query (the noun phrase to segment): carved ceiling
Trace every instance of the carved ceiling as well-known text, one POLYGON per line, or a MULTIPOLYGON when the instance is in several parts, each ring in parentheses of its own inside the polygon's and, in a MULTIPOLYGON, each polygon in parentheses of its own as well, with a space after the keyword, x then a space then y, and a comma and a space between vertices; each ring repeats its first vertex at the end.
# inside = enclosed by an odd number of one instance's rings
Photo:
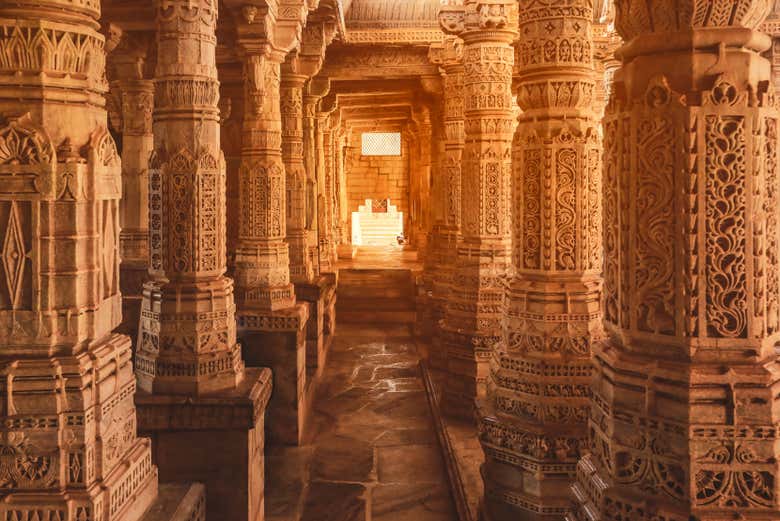
POLYGON ((428 43, 441 40, 442 36, 438 23, 438 12, 441 0, 354 0, 345 15, 346 32, 345 39, 346 43, 365 44, 391 44, 428 43))

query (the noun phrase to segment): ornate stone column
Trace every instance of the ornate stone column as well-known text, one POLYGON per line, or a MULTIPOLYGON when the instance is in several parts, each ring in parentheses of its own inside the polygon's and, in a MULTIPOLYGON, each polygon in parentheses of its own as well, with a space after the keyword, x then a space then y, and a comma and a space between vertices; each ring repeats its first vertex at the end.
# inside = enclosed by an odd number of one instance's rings
POLYGON ((237 319, 247 364, 254 367, 267 366, 274 371, 276 385, 273 399, 270 404, 269 437, 278 442, 297 444, 302 436, 307 407, 306 397, 307 385, 306 375, 305 328, 308 318, 308 305, 297 302, 290 276, 290 260, 287 241, 287 196, 285 166, 282 155, 281 66, 288 52, 273 45, 267 36, 253 34, 254 27, 274 28, 271 19, 262 24, 255 20, 244 28, 248 33, 241 36, 245 75, 245 98, 243 147, 240 171, 240 232, 235 267, 238 308, 237 319))
POLYGON ((304 96, 305 116, 304 125, 305 133, 310 139, 309 151, 311 156, 311 167, 307 166, 307 172, 314 172, 309 176, 315 183, 313 197, 315 211, 310 213, 313 220, 311 230, 315 233, 317 245, 317 263, 320 273, 333 273, 335 268, 331 262, 330 250, 329 215, 327 193, 327 187, 332 177, 332 173, 327 170, 325 157, 327 114, 321 110, 322 100, 330 91, 330 80, 326 78, 315 77, 309 82, 304 96))
POLYGON ((122 199, 120 203, 120 282, 123 304, 123 320, 118 331, 130 335, 134 340, 138 334, 143 287, 148 277, 149 253, 148 170, 150 157, 154 147, 152 124, 152 114, 154 103, 154 83, 145 73, 150 41, 154 35, 125 33, 121 38, 119 45, 110 55, 111 65, 118 78, 115 84, 119 99, 117 104, 122 124, 122 199))
POLYGON ((522 110, 515 135, 513 157, 514 276, 508 292, 507 342, 494 352, 486 399, 478 405, 479 433, 485 456, 482 472, 485 488, 483 508, 486 519, 560 519, 570 507, 569 488, 580 452, 585 446, 592 343, 601 339, 601 151, 598 128, 599 118, 594 110, 595 74, 593 61, 592 0, 559 0, 554 11, 531 0, 519 1, 518 76, 516 80, 518 104, 522 110))
POLYGON ((220 119, 221 149, 225 158, 226 168, 226 243, 228 274, 232 275, 239 235, 240 215, 239 175, 242 153, 244 103, 244 84, 243 67, 232 64, 228 67, 224 67, 219 71, 220 83, 220 99, 219 103, 220 119))
POLYGON ((138 381, 144 392, 137 396, 140 431, 153 434, 161 476, 168 480, 197 479, 206 483, 208 516, 250 521, 262 514, 262 483, 264 410, 270 393, 270 371, 257 369, 245 371, 237 338, 232 279, 226 278, 225 166, 220 147, 219 87, 215 60, 217 11, 217 0, 156 0, 157 58, 154 121, 154 153, 150 163, 149 184, 150 232, 150 281, 145 285, 139 339, 135 362, 138 381), (233 450, 214 450, 214 439, 230 439, 233 450), (230 473, 215 473, 214 468, 230 468, 230 473))
POLYGON ((318 205, 319 182, 317 177, 318 155, 322 149, 318 147, 317 130, 316 126, 318 105, 322 96, 318 95, 317 88, 318 84, 315 79, 311 79, 306 85, 303 94, 303 140, 304 170, 306 174, 306 220, 307 244, 315 278, 319 277, 321 269, 320 263, 318 229, 318 221, 319 203, 318 205))
POLYGON ((291 280, 295 283, 311 283, 314 277, 313 263, 309 255, 306 226, 307 202, 306 194, 307 184, 307 176, 304 166, 303 133, 303 88, 309 77, 300 73, 297 55, 288 58, 283 65, 280 88, 282 131, 282 155, 286 172, 287 212, 287 237, 290 253, 290 263, 289 267, 291 280))
POLYGON ((465 141, 462 159, 461 239, 458 244, 457 263, 450 300, 442 326, 442 341, 446 351, 448 366, 443 392, 442 406, 446 413, 472 418, 474 397, 484 395, 488 364, 492 350, 498 347, 502 339, 506 278, 511 262, 511 220, 509 214, 513 104, 511 88, 514 54, 511 44, 516 35, 517 3, 506 0, 467 0, 464 6, 442 6, 440 21, 445 32, 459 35, 464 40, 463 63, 465 141))
POLYGON ((430 53, 431 60, 440 66, 444 82, 443 95, 443 155, 439 167, 439 181, 437 185, 440 199, 441 222, 438 227, 435 265, 432 284, 432 298, 439 308, 434 326, 434 347, 430 354, 430 362, 435 368, 445 369, 447 364, 445 351, 438 333, 438 324, 444 316, 450 298, 457 257, 457 243, 460 232, 461 212, 461 162, 464 145, 463 92, 463 41, 455 36, 449 35, 444 38, 443 42, 432 47, 430 53))
POLYGON ((143 312, 136 370, 140 386, 147 392, 198 395, 234 389, 244 378, 244 368, 236 338, 232 281, 225 277, 225 178, 224 161, 219 146, 219 112, 217 105, 219 94, 215 60, 217 7, 214 0, 199 0, 195 5, 185 0, 157 0, 158 52, 154 122, 155 149, 150 166, 150 282, 145 286, 143 312), (196 19, 190 19, 193 9, 201 15, 196 19), (182 117, 182 111, 191 111, 189 117, 182 117))
POLYGON ((123 129, 122 140, 122 174, 123 196, 120 208, 120 256, 122 260, 120 268, 120 277, 123 299, 123 322, 126 326, 125 332, 136 335, 139 322, 143 285, 147 278, 149 261, 148 164, 154 144, 152 129, 152 114, 154 102, 154 81, 141 79, 120 81, 123 129))
MULTIPOLYGON (((105 38, 99 33, 100 1, 77 5, 66 0, 43 2, 20 0, 0 4, 0 241, 0 341, 3 378, 0 435, 3 455, 0 465, 0 518, 12 520, 55 520, 98 519, 109 521, 141 519, 158 494, 158 471, 152 460, 150 440, 137 437, 131 340, 113 332, 121 322, 119 204, 122 188, 122 168, 115 144, 107 129, 105 58, 105 38)), ((184 506, 181 515, 202 519, 184 506)), ((161 520, 172 513, 161 511, 161 520)))
POLYGON ((771 38, 754 30, 772 10, 770 0, 619 1, 616 27, 626 43, 619 52, 623 65, 616 75, 614 92, 605 120, 604 216, 605 274, 605 326, 610 338, 593 346, 595 371, 590 402, 588 453, 580 460, 574 490, 578 508, 568 519, 606 520, 623 519, 682 521, 688 520, 771 519, 780 517, 777 390, 779 383, 776 346, 780 338, 780 257, 778 231, 778 125, 780 119, 772 86, 770 62, 758 54, 771 47, 771 38))

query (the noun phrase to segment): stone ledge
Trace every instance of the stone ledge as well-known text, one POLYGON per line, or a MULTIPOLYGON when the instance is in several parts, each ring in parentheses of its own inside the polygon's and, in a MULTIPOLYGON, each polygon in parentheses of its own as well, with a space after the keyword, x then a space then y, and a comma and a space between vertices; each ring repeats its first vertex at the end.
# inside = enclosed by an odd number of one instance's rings
POLYGON ((159 486, 158 495, 155 501, 139 521, 205 521, 206 517, 205 496, 205 486, 200 483, 164 483, 159 486))
POLYGON ((312 282, 304 283, 297 283, 294 285, 297 299, 309 302, 325 298, 333 291, 335 290, 335 277, 328 277, 325 273, 316 278, 312 282))
POLYGON ((236 314, 237 326, 240 332, 296 332, 301 331, 305 328, 309 315, 308 303, 298 303, 290 308, 275 311, 267 310, 238 310, 236 314))
POLYGON ((472 424, 457 420, 445 418, 441 411, 439 395, 441 391, 435 382, 435 378, 432 371, 425 362, 421 362, 420 366, 427 396, 444 461, 446 466, 451 491, 458 513, 458 521, 478 521, 482 493, 480 467, 482 460, 474 457, 474 448, 469 449, 466 445, 472 434, 475 445, 479 445, 476 439, 476 427, 472 424))
POLYGON ((243 382, 234 390, 218 394, 196 397, 176 395, 155 395, 138 390, 135 396, 139 428, 146 432, 161 430, 210 430, 253 429, 264 413, 270 397, 272 388, 272 377, 271 370, 267 368, 247 368, 243 382))

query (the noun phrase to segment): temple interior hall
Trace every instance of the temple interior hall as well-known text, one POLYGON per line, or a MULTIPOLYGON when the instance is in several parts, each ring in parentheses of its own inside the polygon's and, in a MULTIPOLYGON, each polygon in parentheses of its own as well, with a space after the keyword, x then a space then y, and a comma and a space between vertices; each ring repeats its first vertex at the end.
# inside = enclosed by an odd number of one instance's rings
POLYGON ((780 521, 780 0, 0 0, 0 521, 780 521))

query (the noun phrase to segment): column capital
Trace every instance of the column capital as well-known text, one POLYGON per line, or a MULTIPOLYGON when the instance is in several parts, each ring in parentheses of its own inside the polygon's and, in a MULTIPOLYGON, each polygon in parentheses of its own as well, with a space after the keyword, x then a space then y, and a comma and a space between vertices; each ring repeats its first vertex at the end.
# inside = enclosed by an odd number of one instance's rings
POLYGON ((775 0, 615 0, 615 25, 618 32, 627 42, 640 35, 676 32, 685 32, 701 29, 726 28, 740 28, 754 30, 770 15, 775 0))
POLYGON ((463 39, 475 42, 482 41, 497 41, 509 43, 516 38, 518 18, 518 4, 516 0, 465 0, 464 5, 442 5, 439 14, 439 26, 445 34, 459 36, 463 39))

